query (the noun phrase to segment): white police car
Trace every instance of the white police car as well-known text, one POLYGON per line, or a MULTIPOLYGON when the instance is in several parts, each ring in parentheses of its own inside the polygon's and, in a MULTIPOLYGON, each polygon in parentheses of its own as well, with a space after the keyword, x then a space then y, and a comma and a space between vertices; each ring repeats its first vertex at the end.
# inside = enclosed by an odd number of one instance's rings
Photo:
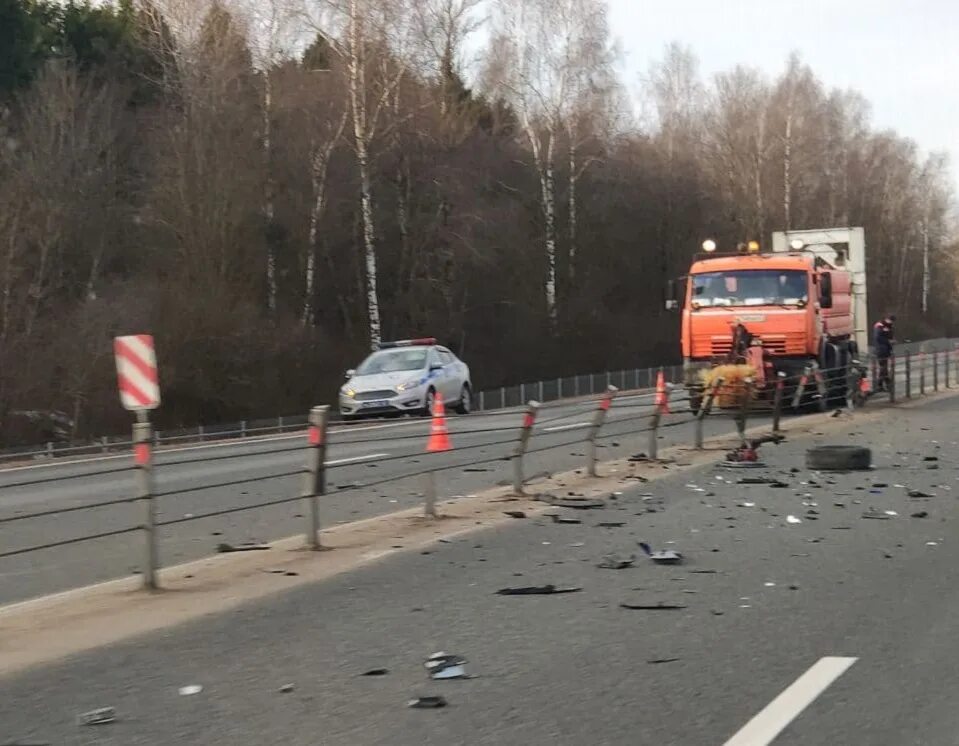
POLYGON ((437 344, 435 338, 426 338, 383 343, 354 370, 347 371, 347 381, 341 388, 339 394, 339 412, 347 419, 369 416, 409 412, 421 414, 431 414, 436 394, 440 394, 446 404, 462 415, 470 412, 472 390, 469 368, 446 348, 437 344))

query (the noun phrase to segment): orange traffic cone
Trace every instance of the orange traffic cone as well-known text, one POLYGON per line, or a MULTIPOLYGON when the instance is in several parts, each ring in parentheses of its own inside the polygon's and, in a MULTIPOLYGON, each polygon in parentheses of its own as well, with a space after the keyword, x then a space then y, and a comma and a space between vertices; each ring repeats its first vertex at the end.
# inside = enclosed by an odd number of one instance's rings
POLYGON ((656 386, 655 406, 659 409, 661 414, 671 414, 669 407, 666 385, 663 370, 661 369, 657 373, 656 386))
POLYGON ((872 389, 871 383, 868 376, 864 376, 860 380, 860 384, 859 388, 861 394, 866 395, 870 394, 872 389))
POLYGON ((428 442, 426 450, 429 453, 450 451, 453 447, 450 439, 445 420, 445 409, 441 394, 437 392, 434 399, 433 414, 428 442))

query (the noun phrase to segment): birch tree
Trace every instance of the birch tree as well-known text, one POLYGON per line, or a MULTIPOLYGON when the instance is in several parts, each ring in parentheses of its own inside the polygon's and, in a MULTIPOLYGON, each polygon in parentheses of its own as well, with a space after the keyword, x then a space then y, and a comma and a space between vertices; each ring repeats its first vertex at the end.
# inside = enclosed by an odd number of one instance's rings
POLYGON ((487 70, 488 83, 496 94, 504 95, 518 112, 521 126, 530 149, 540 186, 540 200, 544 223, 544 243, 546 263, 544 290, 546 315, 552 332, 558 333, 557 277, 556 150, 570 111, 570 91, 577 86, 577 64, 583 61, 584 50, 589 46, 592 30, 586 28, 583 17, 602 15, 599 0, 499 0, 496 8, 495 45, 491 50, 487 70))

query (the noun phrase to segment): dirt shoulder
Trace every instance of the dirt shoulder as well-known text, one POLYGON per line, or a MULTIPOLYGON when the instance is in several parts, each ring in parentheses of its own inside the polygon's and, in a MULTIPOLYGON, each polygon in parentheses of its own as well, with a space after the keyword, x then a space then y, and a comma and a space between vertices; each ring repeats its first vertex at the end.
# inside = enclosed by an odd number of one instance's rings
MULTIPOLYGON (((421 551, 436 543, 459 535, 500 526, 514 520, 503 512, 520 510, 530 517, 551 509, 547 503, 531 498, 512 497, 510 488, 496 488, 469 498, 440 502, 440 520, 425 519, 419 508, 332 527, 321 532, 325 551, 317 552, 304 549, 302 535, 274 542, 268 550, 223 554, 162 570, 159 575, 163 590, 150 592, 139 589, 139 577, 126 578, 0 608, 0 675, 6 675, 70 655, 223 611, 304 585, 318 582, 402 552, 421 551)), ((538 494, 571 490, 588 497, 604 497, 639 478, 654 480, 719 460, 732 443, 730 437, 708 440, 703 452, 680 448, 664 449, 660 455, 667 463, 633 463, 623 460, 604 462, 599 479, 588 479, 579 470, 556 474, 529 487, 538 494)), ((871 409, 838 418, 823 414, 784 422, 783 433, 794 438, 821 435, 847 427, 852 416, 857 425, 908 409, 908 404, 871 409)), ((941 394, 940 398, 957 395, 953 392, 941 394)))

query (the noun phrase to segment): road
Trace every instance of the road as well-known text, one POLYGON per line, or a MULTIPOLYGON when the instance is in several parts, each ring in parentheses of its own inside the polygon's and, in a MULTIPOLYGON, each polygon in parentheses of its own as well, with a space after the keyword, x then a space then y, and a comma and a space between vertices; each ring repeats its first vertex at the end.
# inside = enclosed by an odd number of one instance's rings
MULTIPOLYGON (((305 458, 303 434, 254 441, 159 451, 155 456, 158 521, 183 521, 160 529, 160 554, 163 565, 177 564, 211 554, 218 544, 274 540, 306 529, 299 499, 305 458), (209 518, 193 517, 262 503, 280 503, 209 518)), ((447 469, 438 476, 440 496, 467 495, 512 478, 511 456, 523 418, 516 410, 448 418, 454 451, 446 454, 423 454, 431 423, 425 419, 386 420, 330 429, 328 493, 322 500, 321 519, 326 526, 409 508, 422 502, 423 470, 434 467, 447 469)), ((6 551, 135 527, 141 524, 143 504, 128 502, 74 512, 57 512, 74 507, 128 499, 136 490, 129 456, 35 466, 0 471, 0 548, 6 551), (52 515, 3 523, 4 518, 52 510, 52 515), (14 484, 51 480, 18 487, 14 484)), ((116 578, 138 571, 142 554, 141 533, 129 533, 0 559, 0 604, 116 578)), ((528 476, 566 470, 585 464, 584 439, 596 410, 596 401, 577 401, 542 408, 525 470, 528 476)), ((639 395, 617 399, 602 430, 601 458, 612 458, 647 450, 651 396, 639 395)), ((692 442, 693 428, 680 400, 662 430, 660 446, 692 442)), ((706 435, 730 432, 735 427, 726 416, 708 421, 706 435)))
MULTIPOLYGON (((109 534, 103 538, 0 558, 0 605, 137 573, 141 570, 143 504, 126 500, 137 492, 130 456, 110 456, 0 470, 0 554, 82 537, 109 534), (51 512, 44 517, 4 522, 8 518, 39 512, 51 512), (102 507, 73 511, 68 509, 106 502, 102 507)), ((306 524, 300 499, 305 459, 303 433, 246 441, 203 445, 159 451, 156 456, 157 521, 168 524, 158 530, 161 564, 167 566, 207 556, 220 544, 269 541, 305 531, 306 524)), ((447 454, 423 454, 430 423, 424 419, 380 420, 330 428, 328 495, 322 499, 322 523, 330 526, 417 505, 422 499, 424 470, 444 468, 439 480, 440 497, 467 495, 512 478, 511 457, 522 421, 523 411, 513 409, 448 418, 455 451, 447 454)), ((541 410, 525 472, 529 476, 568 470, 585 462, 584 440, 596 410, 596 400, 550 403, 541 410)), ((647 450, 651 394, 626 394, 616 399, 602 432, 602 456, 612 458, 647 450)), ((693 428, 682 392, 676 392, 672 415, 665 419, 659 445, 692 444, 693 428)), ((704 428, 707 437, 734 430, 727 415, 711 419, 704 428)), ((905 390, 904 370, 899 369, 899 390, 905 390)), ((912 386, 918 390, 918 375, 914 367, 912 386)), ((767 421, 759 414, 750 424, 767 421)), ((931 391, 932 373, 926 376, 931 391)))
POLYGON ((768 474, 789 484, 783 489, 734 483, 741 474, 707 466, 630 488, 603 510, 579 511, 580 526, 529 518, 436 545, 430 553, 411 552, 226 613, 0 680, 0 735, 13 741, 66 744, 275 743, 310 745, 588 744, 762 746, 781 730, 775 746, 954 744, 959 716, 951 695, 959 682, 959 650, 953 641, 959 598, 953 570, 959 563, 956 437, 959 397, 893 411, 864 428, 855 418, 829 437, 829 442, 867 443, 874 450, 874 471, 826 477, 802 469, 806 439, 767 449, 768 474), (632 554, 641 540, 685 553, 683 566, 657 566, 640 557, 637 566, 616 571, 595 567, 606 553, 632 554), (430 682, 422 661, 438 649, 464 655, 473 680, 430 682), (580 592, 548 596, 499 596, 500 587, 547 584, 581 588, 580 592), (76 714, 102 705, 115 707, 121 721, 95 729, 76 726, 76 714), (408 709, 408 699, 438 693, 450 702, 442 711, 408 709), (733 737, 760 712, 768 728, 765 737, 733 737), (649 611, 621 608, 623 602, 686 607, 649 611), (862 518, 868 508, 896 513, 884 521, 862 518), (202 684, 198 695, 179 696, 179 686, 202 684), (359 675, 377 666, 390 671, 380 678, 359 675), (601 522, 624 522, 622 528, 601 528, 601 522), (912 489, 935 497, 909 498, 912 489))

